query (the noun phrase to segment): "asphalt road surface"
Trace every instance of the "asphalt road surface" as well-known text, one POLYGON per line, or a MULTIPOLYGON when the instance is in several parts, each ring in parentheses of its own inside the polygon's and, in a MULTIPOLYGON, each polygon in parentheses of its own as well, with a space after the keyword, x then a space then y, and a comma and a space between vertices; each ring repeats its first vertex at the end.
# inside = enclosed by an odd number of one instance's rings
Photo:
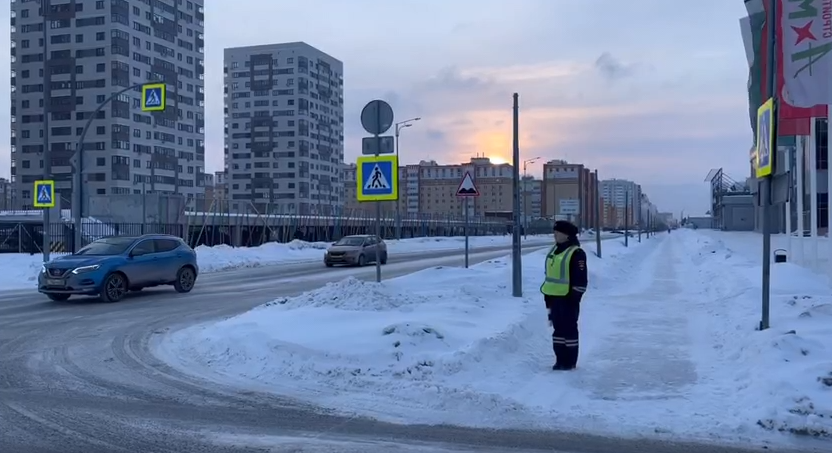
MULTIPOLYGON (((543 451, 556 453, 740 453, 744 450, 648 441, 631 441, 558 432, 489 430, 388 424, 361 418, 343 418, 292 400, 204 382, 167 367, 148 351, 149 338, 172 328, 238 313, 280 296, 293 295, 351 275, 368 280, 375 278, 374 267, 325 269, 321 262, 255 268, 201 276, 194 291, 184 296, 164 288, 137 293, 116 305, 79 298, 57 304, 32 291, 0 293, 0 453, 106 453, 317 452, 367 453, 380 452, 521 452, 543 451)), ((387 279, 437 265, 462 265, 462 252, 438 251, 392 257, 382 271, 387 279)), ((478 248, 470 254, 472 264, 507 254, 507 247, 478 248)), ((787 453, 781 450, 767 449, 775 453, 787 453)))

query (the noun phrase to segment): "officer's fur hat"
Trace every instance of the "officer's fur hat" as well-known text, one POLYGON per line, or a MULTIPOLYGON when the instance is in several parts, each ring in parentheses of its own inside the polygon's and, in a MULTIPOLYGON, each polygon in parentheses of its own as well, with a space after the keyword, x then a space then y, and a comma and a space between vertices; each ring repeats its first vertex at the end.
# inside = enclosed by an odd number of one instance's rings
POLYGON ((560 232, 570 237, 575 237, 579 234, 579 230, 575 225, 570 222, 562 220, 559 220, 555 222, 553 230, 556 232, 560 232))

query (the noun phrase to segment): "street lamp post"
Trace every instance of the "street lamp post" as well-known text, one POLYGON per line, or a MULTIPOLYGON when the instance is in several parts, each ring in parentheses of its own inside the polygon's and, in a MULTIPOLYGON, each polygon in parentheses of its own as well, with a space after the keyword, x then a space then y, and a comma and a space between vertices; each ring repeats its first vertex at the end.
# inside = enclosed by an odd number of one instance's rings
MULTIPOLYGON (((416 117, 395 123, 395 152, 398 159, 399 155, 399 139, 401 130, 412 126, 414 122, 420 121, 422 117, 416 117)), ((396 202, 396 207, 395 211, 396 219, 396 239, 402 239, 401 216, 400 208, 401 198, 401 193, 399 193, 399 198, 396 202)), ((399 165, 401 165, 401 161, 399 159, 399 165)), ((398 167, 395 171, 399 171, 398 167)))
POLYGON ((73 182, 73 195, 74 201, 73 218, 74 238, 73 251, 76 252, 81 248, 82 239, 81 228, 82 228, 83 190, 83 180, 82 176, 84 163, 83 159, 84 149, 83 145, 85 140, 86 135, 92 123, 97 117, 98 113, 113 99, 126 92, 140 88, 147 84, 153 82, 142 82, 144 83, 134 84, 112 94, 97 106, 97 108, 93 111, 85 124, 76 146, 76 151, 73 157, 72 161, 75 167, 73 182))
POLYGON ((528 216, 527 209, 528 201, 527 196, 528 192, 527 167, 528 164, 533 163, 540 159, 540 157, 535 157, 523 161, 523 171, 522 202, 522 214, 524 222, 524 237, 528 236, 527 235, 528 227, 528 216))

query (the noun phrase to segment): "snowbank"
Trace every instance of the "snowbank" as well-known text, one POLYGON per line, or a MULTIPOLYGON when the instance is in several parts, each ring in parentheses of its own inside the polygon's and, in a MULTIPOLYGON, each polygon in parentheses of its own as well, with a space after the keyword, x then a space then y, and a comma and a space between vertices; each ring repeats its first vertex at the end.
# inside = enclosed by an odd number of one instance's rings
MULTIPOLYGON (((325 250, 332 243, 316 242, 307 242, 295 240, 289 243, 268 243, 258 247, 232 247, 224 245, 211 247, 199 246, 196 250, 201 271, 207 273, 235 269, 290 263, 322 261, 325 250)), ((4 271, 0 278, 0 288, 6 289, 32 288, 42 265, 42 255, 14 254, 0 254, 0 263, 4 271)), ((397 240, 388 240, 388 249, 391 254, 416 253, 429 251, 452 250, 460 250, 464 248, 464 237, 429 237, 397 240)), ((470 247, 509 246, 511 242, 511 236, 479 236, 470 238, 470 247)), ((533 243, 550 241, 552 237, 548 236, 528 236, 527 241, 533 243)))
POLYGON ((733 416, 747 423, 754 423, 767 430, 826 437, 832 436, 832 298, 827 280, 790 262, 772 264, 771 328, 761 332, 757 328, 761 315, 761 236, 703 231, 689 237, 689 249, 700 251, 691 257, 697 271, 696 284, 702 285, 707 296, 702 306, 708 314, 698 322, 711 338, 711 371, 723 384, 720 391, 731 396, 731 404, 725 407, 733 416))
MULTIPOLYGON (((226 383, 309 400, 327 407, 406 423, 450 423, 481 426, 554 427, 576 416, 575 406, 585 394, 568 386, 569 375, 552 375, 551 333, 539 291, 545 250, 524 256, 524 298, 511 297, 509 258, 495 259, 468 269, 443 267, 433 268, 377 284, 349 278, 293 298, 281 298, 235 317, 170 333, 155 346, 158 354, 178 368, 226 383)), ((633 269, 611 258, 601 261, 592 254, 595 245, 587 244, 592 282, 602 273, 614 269, 622 279, 633 269)), ((603 243, 608 256, 626 257, 622 244, 615 240, 603 243)), ((632 244, 628 251, 638 251, 660 240, 632 244)))
POLYGON ((215 272, 224 270, 255 267, 285 263, 300 262, 318 260, 322 260, 325 251, 330 243, 293 240, 288 243, 269 243, 256 247, 233 247, 226 245, 220 245, 211 247, 205 246, 198 246, 195 250, 197 255, 201 272, 215 272))
MULTIPOLYGON (((631 436, 655 436, 750 444, 793 444, 805 436, 786 436, 782 433, 828 436, 832 427, 832 297, 826 284, 797 266, 776 264, 773 277, 772 328, 763 332, 754 329, 759 319, 759 266, 750 244, 732 243, 735 238, 720 232, 676 231, 623 248, 623 240, 604 241, 602 260, 593 256, 594 244, 589 243, 590 290, 582 303, 580 363, 575 372, 553 373, 550 331, 539 292, 544 250, 524 258, 524 299, 511 298, 508 260, 493 260, 469 269, 435 268, 378 284, 348 279, 293 298, 281 298, 230 319, 175 331, 156 338, 156 353, 176 368, 222 383, 301 399, 348 414, 358 414, 401 423, 452 424, 483 427, 557 429, 631 436)), ((800 451, 815 451, 800 442, 800 451)))

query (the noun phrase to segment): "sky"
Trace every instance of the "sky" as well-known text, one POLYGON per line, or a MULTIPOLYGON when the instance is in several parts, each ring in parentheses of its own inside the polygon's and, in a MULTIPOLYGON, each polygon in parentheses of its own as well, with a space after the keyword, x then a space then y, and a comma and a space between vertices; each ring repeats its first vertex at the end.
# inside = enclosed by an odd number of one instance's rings
MULTIPOLYGON (((399 0, 308 0, 301 2, 266 0, 206 0, 206 117, 207 171, 223 168, 223 48, 302 40, 345 62, 345 151, 347 163, 359 156, 362 135, 359 112, 368 101, 381 98, 393 106, 397 121, 415 117, 423 119, 401 133, 401 161, 407 164, 429 159, 442 163, 460 163, 480 154, 501 162, 512 158, 512 93, 520 94, 520 159, 541 158, 529 166, 529 173, 540 176, 545 160, 564 159, 598 169, 600 177, 635 180, 660 210, 703 215, 708 208, 708 184, 703 181, 710 169, 722 167, 736 181, 749 177, 748 150, 752 142, 747 103, 747 67, 738 21, 746 13, 741 0, 670 1, 666 0, 399 0)), ((0 129, 0 175, 9 175, 8 127, 0 129)), ((0 122, 9 122, 9 92, 0 92, 0 122)), ((0 36, 9 40, 9 8, 0 10, 0 36)), ((0 71, 8 75, 9 53, 0 56, 0 71)))

